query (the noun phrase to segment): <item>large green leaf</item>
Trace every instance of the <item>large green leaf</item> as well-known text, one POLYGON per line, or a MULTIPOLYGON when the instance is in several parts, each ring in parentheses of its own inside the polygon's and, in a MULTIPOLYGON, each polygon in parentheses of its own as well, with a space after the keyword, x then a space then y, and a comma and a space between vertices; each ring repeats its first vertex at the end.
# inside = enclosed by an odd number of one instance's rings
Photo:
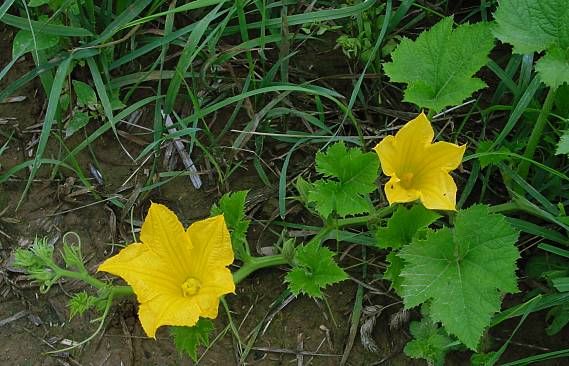
POLYGON ((408 84, 405 93, 405 100, 424 108, 440 111, 446 107, 460 104, 475 92, 487 85, 481 80, 472 76, 487 63, 489 53, 495 44, 488 23, 467 24, 461 25, 453 30, 453 18, 449 17, 443 19, 429 30, 421 33, 415 41, 404 38, 392 55, 392 62, 384 64, 384 70, 391 80, 408 84))
POLYGON ((499 5, 494 15, 496 22, 493 31, 497 38, 504 42, 512 44, 516 53, 524 54, 543 51, 555 46, 565 49, 569 47, 569 0, 500 0, 499 5))
POLYGON ((496 25, 493 32, 501 41, 512 44, 514 48, 514 52, 522 54, 546 51, 545 55, 536 63, 535 68, 541 80, 549 87, 556 88, 564 83, 569 83, 569 0, 501 0, 495 13, 496 25))
POLYGON ((317 298, 323 298, 322 289, 329 285, 342 281, 348 278, 347 274, 339 267, 333 259, 334 253, 327 248, 322 246, 318 241, 314 241, 304 246, 297 248, 292 269, 285 278, 285 282, 289 283, 289 288, 292 293, 296 295, 302 293, 317 298))
POLYGON ((431 315, 433 320, 442 322, 446 330, 455 336, 469 348, 475 350, 484 331, 489 326, 493 314, 500 310, 502 293, 517 292, 516 261, 520 256, 515 244, 519 233, 505 220, 503 215, 490 214, 487 206, 479 205, 458 212, 454 229, 444 228, 434 232, 429 232, 425 240, 415 240, 409 245, 402 248, 399 255, 406 263, 401 275, 403 279, 402 288, 405 307, 412 308, 427 301, 431 301, 431 315))
POLYGON ((409 209, 404 206, 399 206, 397 210, 389 219, 386 227, 381 227, 376 231, 377 245, 381 248, 399 248, 404 245, 410 243, 415 235, 419 230, 427 228, 431 224, 435 222, 441 216, 435 212, 427 209, 423 206, 418 204, 409 209))
POLYGON ((308 194, 308 201, 314 203, 319 214, 326 218, 334 211, 341 217, 367 212, 371 207, 368 194, 376 189, 375 181, 379 167, 378 159, 375 153, 364 153, 356 148, 346 148, 344 142, 333 144, 325 153, 319 152, 316 157, 316 170, 329 178, 319 180, 314 183, 308 194))

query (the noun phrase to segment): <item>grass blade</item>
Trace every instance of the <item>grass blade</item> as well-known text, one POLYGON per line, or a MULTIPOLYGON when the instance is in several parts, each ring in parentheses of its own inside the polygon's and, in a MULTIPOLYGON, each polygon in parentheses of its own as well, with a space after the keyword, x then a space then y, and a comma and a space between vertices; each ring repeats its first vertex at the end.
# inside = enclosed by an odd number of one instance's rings
POLYGON ((3 3, 1 7, 0 5, 0 18, 2 18, 6 13, 15 1, 16 0, 5 0, 4 5, 3 3))
POLYGON ((93 33, 83 28, 52 24, 48 24, 40 21, 29 20, 26 18, 15 16, 8 14, 4 14, 0 19, 0 21, 8 25, 21 29, 31 31, 32 27, 34 31, 46 34, 67 37, 94 37, 93 33))
POLYGON ((65 80, 68 74, 72 61, 71 57, 64 60, 59 66, 55 75, 53 83, 48 100, 48 104, 41 133, 39 139, 34 161, 29 177, 21 197, 18 203, 17 209, 23 201, 41 165, 41 161, 46 147, 51 130, 58 108, 59 100, 65 80))
POLYGON ((184 74, 188 69, 200 50, 197 46, 199 42, 205 33, 208 27, 213 20, 223 13, 218 13, 218 12, 222 4, 219 4, 203 18, 198 23, 189 36, 176 67, 176 72, 169 85, 164 104, 164 114, 171 114, 174 106, 175 101, 182 83, 184 74))

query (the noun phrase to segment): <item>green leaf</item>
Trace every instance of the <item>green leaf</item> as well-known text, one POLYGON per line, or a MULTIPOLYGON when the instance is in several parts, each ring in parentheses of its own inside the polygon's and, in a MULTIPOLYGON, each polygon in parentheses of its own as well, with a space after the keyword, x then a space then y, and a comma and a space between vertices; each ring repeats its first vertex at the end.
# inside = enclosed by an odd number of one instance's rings
POLYGON ((433 211, 427 209, 422 205, 418 204, 409 209, 404 206, 399 206, 387 223, 387 227, 381 227, 376 231, 377 246, 381 248, 399 248, 404 245, 409 244, 418 231, 425 229, 442 216, 433 211))
POLYGON ((552 88, 556 88, 564 84, 569 84, 569 48, 564 50, 556 47, 547 51, 545 55, 536 63, 535 68, 542 82, 552 88))
POLYGON ((81 250, 80 244, 70 244, 64 241, 63 248, 62 257, 64 261, 67 268, 80 272, 86 273, 87 271, 84 265, 84 259, 81 250))
POLYGON ((569 290, 569 277, 560 277, 556 278, 552 278, 552 286, 560 292, 568 292, 569 290))
POLYGON ((503 293, 517 292, 516 262, 520 255, 515 245, 519 233, 506 221, 504 216, 490 213, 487 206, 478 205, 458 212, 454 229, 443 228, 435 232, 428 232, 426 240, 415 240, 409 245, 402 248, 399 255, 404 259, 405 265, 401 275, 403 279, 402 289, 405 307, 410 308, 431 300, 432 319, 441 322, 449 333, 454 335, 470 349, 475 350, 484 331, 489 325, 493 314, 499 310, 503 293))
POLYGON ((94 109, 97 104, 97 97, 95 92, 91 86, 81 81, 73 80, 72 82, 73 86, 76 96, 78 105, 81 107, 86 107, 90 109, 94 109))
POLYGON ((73 295, 73 296, 69 301, 67 306, 70 310, 69 318, 72 319, 77 315, 81 316, 87 311, 95 306, 97 302, 98 298, 91 295, 84 291, 83 291, 73 295))
POLYGON ((111 91, 109 95, 110 99, 111 109, 114 111, 123 109, 127 106, 121 101, 118 89, 113 91, 111 91))
POLYGON ((553 336, 562 330, 569 322, 569 302, 552 308, 547 314, 546 319, 549 324, 546 328, 546 332, 549 336, 553 336))
MULTIPOLYGON (((487 156, 481 156, 478 158, 480 163, 481 169, 491 165, 495 165, 510 158, 506 155, 489 155, 487 156)), ((476 154, 484 153, 489 152, 495 152, 510 153, 510 151, 507 147, 503 146, 496 150, 491 150, 492 144, 493 146, 493 141, 489 141, 481 141, 478 146, 476 150, 476 154)))
POLYGON ((60 107, 62 111, 67 111, 69 107, 70 103, 70 97, 68 93, 64 93, 60 95, 59 102, 60 107))
POLYGON ((322 217, 327 218, 332 212, 336 212, 340 217, 368 212, 372 206, 368 194, 376 189, 375 181, 379 167, 379 162, 375 153, 364 153, 357 148, 346 148, 344 142, 333 144, 325 153, 319 152, 316 157, 316 170, 328 178, 319 180, 314 183, 311 190, 308 194, 308 201, 314 203, 318 212, 322 217))
POLYGON ((312 185, 303 178, 301 177, 303 176, 298 176, 298 177, 295 181, 295 187, 299 194, 299 198, 302 203, 306 204, 309 202, 308 199, 308 195, 311 189, 312 189, 312 185))
POLYGON ((562 136, 560 137, 555 154, 558 155, 564 154, 569 155, 569 130, 565 130, 567 131, 564 131, 562 136))
POLYGON ((392 54, 392 62, 384 64, 384 70, 393 82, 408 83, 404 100, 415 104, 422 108, 432 109, 436 113, 446 107, 460 104, 474 92, 487 86, 483 81, 472 76, 487 63, 489 53, 495 44, 488 23, 467 24, 461 25, 453 30, 453 17, 446 17, 427 31, 421 33, 415 41, 404 38, 392 54))
POLYGON ((66 125, 65 136, 66 138, 72 135, 88 124, 91 118, 88 113, 81 111, 74 111, 72 116, 66 125))
POLYGON ((312 297, 319 298, 323 297, 322 289, 329 285, 342 281, 348 278, 347 274, 337 264, 333 259, 334 253, 327 248, 322 246, 316 241, 313 241, 305 246, 301 246, 297 248, 295 256, 293 269, 289 272, 285 278, 285 282, 289 284, 290 291, 295 295, 302 293, 312 297))
POLYGON ((28 4, 29 7, 37 7, 42 5, 49 4, 51 0, 30 0, 28 4))
POLYGON ((567 0, 501 0, 494 16, 496 24, 493 30, 495 36, 503 42, 512 44, 516 53, 525 54, 542 51, 555 46, 565 49, 569 47, 569 8, 567 0))
POLYGON ((391 286, 395 291, 398 295, 402 296, 403 292, 401 286, 403 280, 401 276, 401 272, 404 266, 404 261, 398 256, 396 251, 392 251, 385 257, 388 263, 388 267, 384 273, 383 278, 391 281, 391 286))
POLYGON ((448 350, 447 347, 454 341, 445 334, 444 330, 430 320, 425 316, 420 322, 414 321, 410 323, 410 332, 414 339, 407 343, 404 349, 404 353, 409 357, 419 359, 425 359, 430 365, 444 365, 445 354, 448 350))
POLYGON ((309 202, 315 203, 317 212, 326 219, 334 211, 341 217, 369 212, 371 207, 371 203, 368 196, 361 196, 361 191, 355 190, 349 185, 342 185, 341 183, 333 181, 319 180, 313 184, 313 189, 309 194, 309 202))
POLYGON ((525 268, 525 271, 528 277, 535 280, 548 279, 569 275, 569 262, 564 258, 558 256, 547 254, 541 254, 539 255, 534 255, 529 258, 525 268))
POLYGON ((242 259, 246 252, 245 246, 247 245, 246 235, 251 221, 245 218, 245 202, 249 191, 239 191, 237 192, 224 194, 221 198, 218 204, 214 204, 211 209, 211 215, 213 216, 223 214, 227 226, 230 231, 232 243, 235 252, 238 259, 242 259))
POLYGON ((16 35, 13 40, 12 49, 12 58, 20 57, 26 53, 35 50, 39 51, 51 48, 57 46, 59 42, 59 37, 39 32, 34 32, 35 39, 35 43, 31 32, 26 30, 20 30, 16 35))
POLYGON ((179 326, 170 327, 171 336, 173 337, 176 348, 179 352, 187 354, 194 362, 197 361, 197 350, 198 346, 209 346, 209 335, 213 332, 214 328, 212 321, 204 318, 200 318, 194 327, 177 327, 179 326))

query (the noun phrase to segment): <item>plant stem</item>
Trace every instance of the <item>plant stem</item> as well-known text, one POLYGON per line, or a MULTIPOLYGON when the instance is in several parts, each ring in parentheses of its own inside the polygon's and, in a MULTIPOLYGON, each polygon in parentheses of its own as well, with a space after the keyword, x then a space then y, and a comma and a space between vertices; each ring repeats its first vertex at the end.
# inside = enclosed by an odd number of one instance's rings
POLYGON ((288 263, 284 256, 280 254, 276 255, 261 257, 252 257, 249 262, 242 266, 240 269, 233 273, 233 278, 236 285, 252 273, 260 269, 275 266, 284 264, 288 263))
POLYGON ((113 286, 111 289, 111 294, 112 298, 124 297, 127 296, 134 295, 134 292, 131 286, 125 285, 121 286, 113 286))
POLYGON ((339 219, 335 222, 337 227, 357 225, 367 224, 368 222, 377 220, 382 218, 390 214, 395 210, 396 206, 392 205, 385 207, 375 211, 374 213, 368 215, 349 218, 343 219, 339 219))
MULTIPOLYGON (((536 150, 547 121, 547 119, 551 111, 555 97, 557 88, 550 88, 547 95, 537 120, 534 126, 531 134, 528 140, 528 143, 524 152, 523 157, 529 159, 533 159, 536 150)), ((521 178, 525 180, 529 172, 530 162, 525 160, 522 160, 518 168, 518 173, 521 178)))
POLYGON ((76 272, 63 269, 59 267, 52 268, 57 272, 59 276, 64 277, 70 278, 82 281, 98 289, 100 289, 108 286, 109 285, 105 282, 97 279, 85 272, 76 272))
POLYGON ((511 201, 506 203, 490 206, 489 211, 492 213, 502 213, 514 211, 518 211, 523 210, 522 208, 517 201, 511 201))

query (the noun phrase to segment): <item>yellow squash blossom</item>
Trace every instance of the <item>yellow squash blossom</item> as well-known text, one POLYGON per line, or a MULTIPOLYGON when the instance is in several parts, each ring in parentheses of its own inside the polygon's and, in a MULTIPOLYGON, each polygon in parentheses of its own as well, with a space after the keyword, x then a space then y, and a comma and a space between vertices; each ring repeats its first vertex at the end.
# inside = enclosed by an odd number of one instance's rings
POLYGON ((163 325, 180 326, 194 326, 200 317, 217 318, 220 297, 229 293, 234 293, 235 287, 231 273, 228 267, 234 260, 229 233, 222 215, 193 223, 186 231, 174 213, 165 206, 158 204, 152 204, 142 227, 140 237, 141 243, 133 243, 124 248, 116 255, 108 259, 99 266, 98 270, 108 272, 121 277, 133 288, 139 302, 139 318, 146 335, 155 338, 156 329, 163 325))
POLYGON ((467 145, 460 146, 446 142, 440 142, 432 143, 434 136, 433 128, 424 113, 420 115, 406 124, 393 136, 386 136, 374 149, 378 154, 384 174, 392 178, 385 184, 385 193, 390 204, 409 202, 419 199, 427 209, 455 210, 457 186, 449 173, 460 165, 467 145))

